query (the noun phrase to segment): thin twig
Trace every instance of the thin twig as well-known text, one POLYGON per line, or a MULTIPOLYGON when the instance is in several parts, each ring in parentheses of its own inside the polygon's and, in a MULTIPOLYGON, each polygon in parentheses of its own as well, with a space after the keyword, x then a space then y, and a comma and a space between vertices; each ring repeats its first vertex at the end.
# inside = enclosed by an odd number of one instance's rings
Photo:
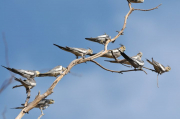
POLYGON ((161 4, 156 7, 149 9, 135 9, 133 10, 145 11, 149 11, 157 9, 159 9, 157 8, 163 4, 161 4))
POLYGON ((97 62, 93 60, 90 60, 90 62, 92 62, 96 64, 102 68, 103 69, 108 71, 117 73, 121 73, 121 71, 116 71, 108 69, 104 67, 97 62))
POLYGON ((24 105, 26 107, 28 104, 29 98, 30 100, 31 90, 28 88, 26 88, 27 97, 24 105))
POLYGON ((152 71, 157 73, 155 70, 145 67, 142 68, 144 68, 152 71))
POLYGON ((42 110, 42 107, 40 107, 41 113, 41 115, 37 118, 40 119, 44 114, 42 110))
POLYGON ((120 71, 121 73, 125 72, 138 71, 142 71, 142 69, 134 69, 130 70, 124 70, 120 71))
POLYGON ((128 0, 128 4, 130 9, 126 16, 125 17, 123 28, 122 27, 121 31, 119 31, 117 35, 112 39, 111 38, 111 42, 115 42, 116 39, 121 35, 122 35, 126 27, 127 20, 129 16, 134 10, 145 11, 150 11, 156 9, 160 6, 163 4, 161 4, 156 7, 149 9, 145 10, 147 9, 135 9, 131 7, 131 4, 128 0))

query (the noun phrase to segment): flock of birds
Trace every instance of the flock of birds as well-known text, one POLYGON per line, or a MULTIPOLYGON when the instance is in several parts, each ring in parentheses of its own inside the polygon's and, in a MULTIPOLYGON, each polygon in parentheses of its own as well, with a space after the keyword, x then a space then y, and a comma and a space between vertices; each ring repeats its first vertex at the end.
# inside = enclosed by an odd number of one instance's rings
MULTIPOLYGON (((120 47, 112 50, 108 50, 108 52, 100 57, 112 58, 116 60, 104 60, 111 63, 118 63, 126 66, 129 65, 135 69, 140 69, 145 68, 157 73, 158 75, 171 70, 171 67, 169 66, 166 67, 161 64, 157 62, 152 58, 152 61, 146 59, 149 64, 153 65, 154 69, 151 69, 144 67, 144 61, 141 60, 143 54, 140 52, 136 55, 131 57, 124 53, 126 49, 127 48, 123 45, 120 46, 120 47), (125 58, 122 60, 116 59, 122 55, 125 58)), ((27 79, 23 80, 20 78, 16 78, 15 76, 15 80, 21 83, 21 85, 17 85, 12 87, 15 88, 23 86, 27 89, 32 89, 35 85, 36 87, 36 82, 34 78, 37 77, 41 77, 50 76, 58 78, 57 77, 57 76, 62 74, 66 69, 66 68, 60 65, 55 67, 49 71, 45 73, 40 73, 39 71, 31 70, 27 70, 11 68, 3 66, 1 66, 12 72, 18 74, 23 77, 27 79)), ((86 55, 92 56, 96 54, 95 52, 93 55, 93 50, 89 48, 89 49, 80 48, 68 47, 63 47, 56 44, 54 44, 54 45, 63 50, 74 54, 76 57, 77 58, 80 56, 84 59, 86 55)), ((105 45, 106 41, 112 38, 109 35, 105 34, 104 34, 94 38, 84 38, 87 40, 101 44, 105 45)), ((53 104, 55 100, 51 99, 42 99, 35 108, 45 109, 50 105, 48 104, 53 104)), ((127 0, 128 2, 133 3, 142 3, 145 1, 143 0, 127 0)), ((22 107, 17 107, 13 109, 22 109, 24 108, 24 104, 22 104, 22 107)), ((158 85, 158 77, 157 79, 157 87, 158 85)))

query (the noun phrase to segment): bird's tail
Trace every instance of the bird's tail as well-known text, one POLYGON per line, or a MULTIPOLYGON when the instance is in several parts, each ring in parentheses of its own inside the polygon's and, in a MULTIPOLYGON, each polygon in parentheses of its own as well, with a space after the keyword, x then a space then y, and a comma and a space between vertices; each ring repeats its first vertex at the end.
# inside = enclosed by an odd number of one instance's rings
POLYGON ((16 107, 14 108, 10 108, 13 109, 22 109, 26 107, 16 107))
POLYGON ((9 70, 11 70, 11 68, 6 67, 2 65, 1 66, 9 70))
POLYGON ((52 44, 60 48, 61 49, 65 49, 65 47, 60 46, 56 44, 52 44))
POLYGON ((49 73, 40 73, 38 77, 44 77, 49 76, 49 73))
POLYGON ((96 53, 92 54, 88 54, 86 55, 92 56, 98 54, 96 53))
POLYGON ((117 63, 117 61, 109 60, 103 60, 111 63, 117 63))
POLYGON ((147 59, 146 58, 147 62, 148 62, 152 65, 154 64, 149 60, 147 59))
POLYGON ((93 41, 97 40, 97 38, 84 38, 87 40, 93 41))

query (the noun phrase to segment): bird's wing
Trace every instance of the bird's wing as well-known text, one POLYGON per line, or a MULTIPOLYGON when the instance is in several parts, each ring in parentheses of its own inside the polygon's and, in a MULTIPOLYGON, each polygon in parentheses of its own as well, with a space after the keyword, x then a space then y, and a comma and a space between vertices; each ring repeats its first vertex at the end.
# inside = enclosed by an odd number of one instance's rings
POLYGON ((87 49, 81 48, 72 48, 68 47, 74 52, 76 52, 81 54, 82 52, 83 54, 87 53, 87 49))
POLYGON ((120 51, 122 56, 134 67, 136 67, 134 59, 128 56, 123 52, 120 51))
POLYGON ((63 67, 60 65, 58 66, 57 66, 47 72, 54 72, 61 71, 63 67))
POLYGON ((161 71, 165 71, 166 70, 165 67, 166 66, 164 66, 158 62, 156 62, 153 58, 152 60, 153 64, 154 64, 158 67, 159 67, 161 71))
POLYGON ((20 73, 19 70, 12 68, 7 67, 0 65, 3 67, 12 72, 17 74, 22 75, 21 71, 20 73))
POLYGON ((22 75, 25 74, 23 75, 28 75, 35 76, 36 72, 35 74, 35 71, 31 70, 26 70, 20 69, 18 70, 22 75))

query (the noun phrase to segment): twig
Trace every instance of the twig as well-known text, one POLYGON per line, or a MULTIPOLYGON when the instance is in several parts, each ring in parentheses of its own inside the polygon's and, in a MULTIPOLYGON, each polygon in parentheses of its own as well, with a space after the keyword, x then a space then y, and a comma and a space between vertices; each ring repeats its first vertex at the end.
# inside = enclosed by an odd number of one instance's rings
POLYGON ((127 20, 129 16, 134 10, 145 11, 150 11, 156 9, 163 4, 158 5, 158 6, 151 9, 143 10, 145 9, 135 9, 131 7, 131 3, 127 0, 128 2, 129 7, 130 9, 126 16, 125 17, 123 28, 122 28, 120 32, 119 30, 119 32, 112 40, 111 38, 111 42, 115 42, 116 39, 121 35, 122 35, 122 34, 124 31, 126 27, 127 20))
POLYGON ((141 69, 133 69, 131 70, 123 70, 119 72, 123 73, 121 72, 125 72, 138 71, 144 71, 141 69))
POLYGON ((144 68, 152 71, 157 73, 155 70, 145 67, 142 68, 144 68))
POLYGON ((29 98, 30 100, 31 90, 28 88, 26 88, 27 97, 24 105, 26 107, 28 104, 29 98))
POLYGON ((102 68, 103 69, 108 71, 117 73, 121 73, 121 71, 116 71, 105 68, 97 62, 93 60, 90 60, 90 62, 92 62, 96 64, 102 68))
POLYGON ((41 113, 41 115, 37 118, 40 119, 44 114, 42 110, 42 107, 40 107, 41 113))
MULTIPOLYGON (((86 62, 90 60, 95 59, 103 55, 109 51, 107 50, 103 51, 102 51, 94 55, 83 59, 83 58, 73 60, 68 66, 66 70, 55 80, 49 88, 44 94, 40 95, 40 92, 39 92, 34 101, 33 101, 29 104, 28 105, 28 106, 21 110, 21 111, 17 117, 15 118, 17 119, 21 119, 24 115, 24 114, 28 112, 32 109, 44 98, 52 94, 53 92, 53 90, 60 80, 67 74, 68 74, 71 68, 76 65, 79 64, 86 62)), ((108 40, 105 45, 104 49, 107 49, 107 46, 110 41, 111 40, 108 40)))
POLYGON ((163 4, 161 4, 156 7, 149 9, 135 9, 133 10, 145 11, 149 11, 157 9, 159 9, 157 8, 163 4))

